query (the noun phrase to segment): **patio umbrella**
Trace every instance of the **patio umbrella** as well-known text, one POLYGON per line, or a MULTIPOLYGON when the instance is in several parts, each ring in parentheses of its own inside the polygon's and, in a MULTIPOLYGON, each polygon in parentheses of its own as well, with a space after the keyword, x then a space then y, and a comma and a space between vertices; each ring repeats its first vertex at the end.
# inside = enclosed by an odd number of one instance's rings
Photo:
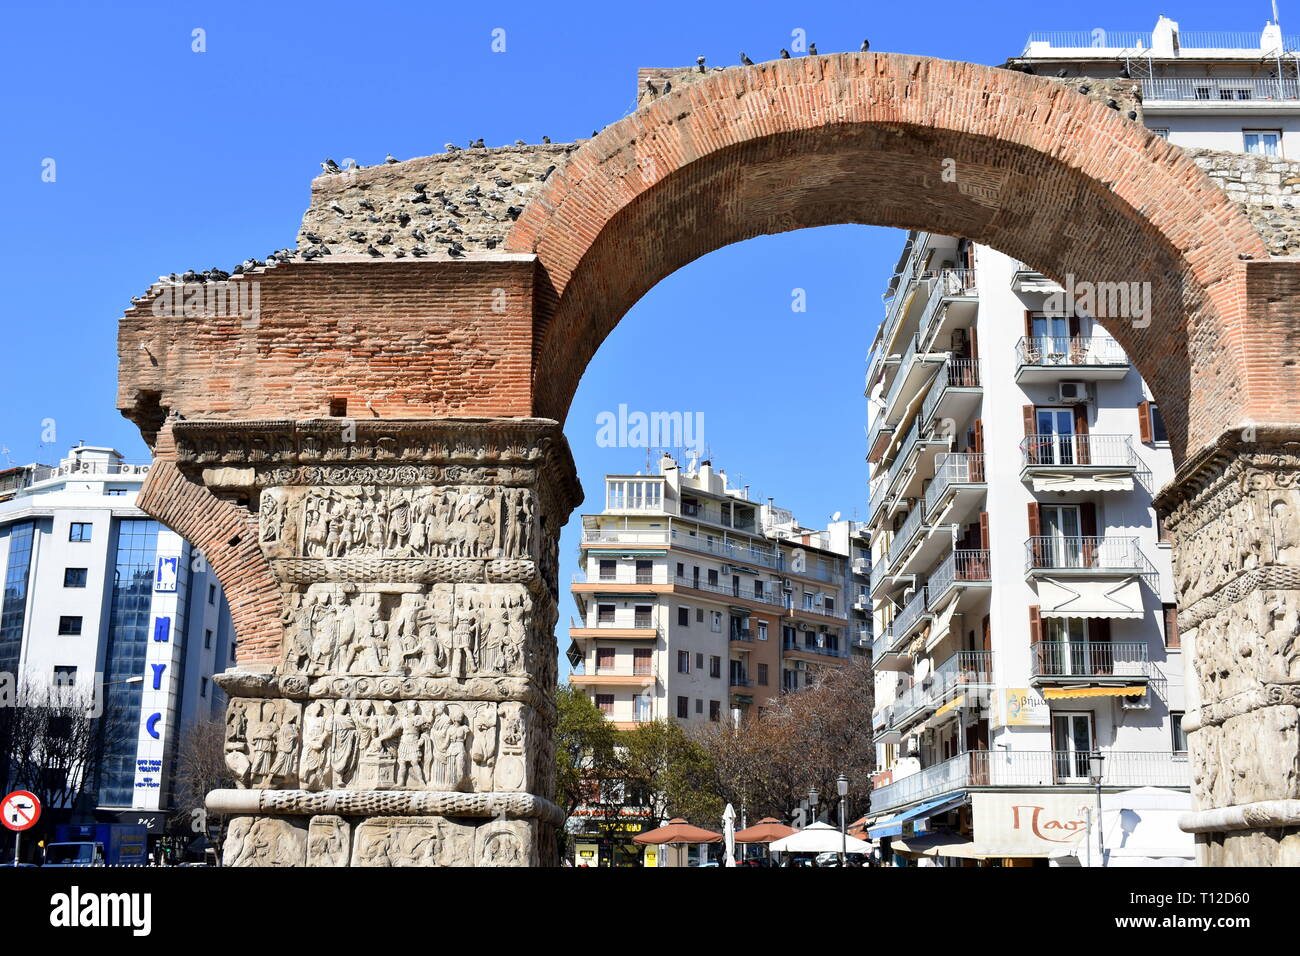
MULTIPOLYGON (((666 825, 634 836, 633 841, 640 844, 673 845, 708 843, 716 843, 723 839, 721 834, 691 825, 682 818, 674 818, 666 825)), ((679 850, 678 865, 682 864, 679 850)))
POLYGON ((735 867, 735 812, 732 804, 728 802, 722 818, 726 843, 726 867, 735 867))
POLYGON ((817 822, 791 835, 771 843, 769 850, 777 852, 810 853, 827 852, 838 852, 844 848, 847 852, 868 853, 872 849, 870 844, 853 837, 842 837, 839 830, 825 823, 817 822))
POLYGON ((715 843, 724 839, 721 834, 688 824, 683 818, 674 818, 665 826, 641 833, 633 837, 633 841, 640 844, 653 844, 657 845, 687 843, 715 843))
POLYGON ((736 832, 735 839, 737 843, 770 843, 799 832, 794 828, 780 823, 775 817, 767 817, 759 820, 756 824, 736 832))

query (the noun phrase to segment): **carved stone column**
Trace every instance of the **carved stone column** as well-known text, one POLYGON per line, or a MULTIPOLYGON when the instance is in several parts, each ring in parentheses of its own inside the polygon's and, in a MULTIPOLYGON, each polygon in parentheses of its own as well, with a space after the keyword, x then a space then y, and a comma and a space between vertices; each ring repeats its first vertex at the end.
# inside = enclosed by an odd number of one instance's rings
POLYGON ((1188 711, 1183 722, 1189 738, 1194 811, 1182 818, 1182 828, 1196 833, 1201 865, 1300 865, 1300 557, 1300 426, 1260 426, 1231 431, 1187 462, 1156 502, 1174 540, 1174 569, 1188 693, 1188 711))
POLYGON ((227 866, 554 865, 559 809, 552 803, 557 544, 560 525, 581 498, 572 462, 557 423, 547 420, 329 421, 177 422, 172 426, 177 466, 185 477, 258 514, 258 543, 281 589, 282 642, 268 660, 244 660, 217 680, 230 697, 224 755, 241 788, 210 793, 208 808, 234 815, 225 852, 227 866))

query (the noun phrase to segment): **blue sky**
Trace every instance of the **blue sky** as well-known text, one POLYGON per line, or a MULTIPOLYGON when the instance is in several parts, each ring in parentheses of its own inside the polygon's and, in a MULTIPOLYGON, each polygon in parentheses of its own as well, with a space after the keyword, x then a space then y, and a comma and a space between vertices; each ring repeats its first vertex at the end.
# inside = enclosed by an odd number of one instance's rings
MULTIPOLYGON (((1163 12, 1190 30, 1258 30, 1271 13, 1265 0, 1225 8, 1196 0, 1176 4, 1105 0, 1087 4, 936 0, 924 8, 896 3, 795 3, 621 4, 384 2, 73 3, 52 1, 7 9, 0 51, 4 95, 0 251, 5 277, 0 348, 6 375, 0 439, 13 462, 51 461, 76 440, 117 446, 133 459, 147 457, 137 433, 115 410, 115 327, 124 306, 162 272, 222 267, 292 243, 320 159, 352 157, 365 164, 438 152, 443 142, 571 141, 625 115, 634 101, 637 67, 690 64, 702 53, 713 64, 735 64, 741 48, 757 61, 772 58, 798 28, 824 52, 858 49, 865 35, 876 49, 993 63, 1019 52, 1030 30, 1149 30, 1163 12), (206 53, 191 52, 195 28, 206 31, 206 53), (44 159, 56 160, 56 182, 41 181, 44 159), (492 53, 493 30, 505 30, 506 52, 492 53), (55 422, 56 441, 42 445, 44 420, 55 422)), ((896 231, 843 225, 762 238, 717 251, 670 276, 644 297, 603 345, 582 383, 566 427, 591 504, 598 509, 603 472, 644 469, 645 451, 596 447, 596 414, 618 409, 701 412, 715 464, 819 526, 837 509, 849 517, 866 509, 863 376, 868 345, 882 312, 880 295, 903 236, 896 231), (806 290, 807 312, 790 310, 794 289, 806 290)), ((562 583, 575 568, 573 523, 562 541, 562 583)), ((1292 21, 1283 3, 1283 30, 1300 33, 1300 5, 1292 21)))

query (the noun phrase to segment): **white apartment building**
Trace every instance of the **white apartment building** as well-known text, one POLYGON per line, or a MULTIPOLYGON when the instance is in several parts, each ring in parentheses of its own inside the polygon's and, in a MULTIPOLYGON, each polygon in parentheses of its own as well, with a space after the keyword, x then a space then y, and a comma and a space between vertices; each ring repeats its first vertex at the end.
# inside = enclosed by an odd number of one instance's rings
POLYGON ((175 743, 189 721, 221 716, 225 700, 211 678, 233 662, 233 632, 228 608, 217 578, 188 543, 134 505, 150 465, 129 463, 114 448, 77 446, 56 466, 30 465, 0 471, 0 567, 5 577, 0 607, 0 672, 17 685, 73 684, 80 693, 98 696, 107 747, 94 770, 94 817, 101 822, 161 823, 160 811, 169 809, 175 743))
POLYGON ((1182 31, 1178 23, 1162 15, 1151 32, 1097 30, 1031 34, 1022 54, 1007 61, 1007 65, 1026 67, 1046 77, 1131 77, 1141 86, 1145 124, 1179 146, 1300 158, 1300 35, 1285 35, 1276 23, 1269 22, 1258 32, 1182 31))
POLYGON ((581 570, 573 579, 572 594, 581 618, 571 622, 568 657, 573 668, 570 684, 582 688, 609 718, 624 729, 659 718, 688 722, 738 720, 747 712, 760 710, 779 694, 802 689, 820 668, 840 666, 861 646, 864 627, 852 627, 849 608, 855 588, 849 547, 860 529, 843 520, 822 533, 801 528, 785 510, 751 500, 747 488, 734 488, 708 460, 686 469, 666 454, 659 461, 657 475, 606 475, 602 512, 582 515, 581 570))

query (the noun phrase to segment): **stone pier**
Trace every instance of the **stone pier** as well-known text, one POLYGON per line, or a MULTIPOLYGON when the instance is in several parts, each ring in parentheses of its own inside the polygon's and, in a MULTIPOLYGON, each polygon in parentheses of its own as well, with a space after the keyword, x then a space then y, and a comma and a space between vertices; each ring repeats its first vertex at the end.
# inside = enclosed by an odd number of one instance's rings
POLYGON ((1190 748, 1194 812, 1186 815, 1180 825, 1196 834, 1201 866, 1300 865, 1300 585, 1300 426, 1257 426, 1234 429, 1187 462, 1156 502, 1173 537, 1173 557, 1189 706, 1184 722, 1190 748))
MULTIPOLYGON (((263 660, 241 648, 239 667, 217 679, 229 697, 224 757, 240 789, 214 791, 207 800, 210 810, 233 814, 224 859, 231 866, 519 866, 556 864, 554 832, 563 815, 552 802, 557 544, 561 521, 581 499, 567 445, 555 421, 540 420, 322 421, 176 421, 169 425, 174 454, 171 484, 193 483, 248 514, 250 531, 279 595, 278 640, 268 640, 263 660)), ((212 557, 245 542, 214 539, 193 528, 212 557)), ((166 498, 184 500, 172 490, 153 490, 154 510, 166 519, 166 498)))

